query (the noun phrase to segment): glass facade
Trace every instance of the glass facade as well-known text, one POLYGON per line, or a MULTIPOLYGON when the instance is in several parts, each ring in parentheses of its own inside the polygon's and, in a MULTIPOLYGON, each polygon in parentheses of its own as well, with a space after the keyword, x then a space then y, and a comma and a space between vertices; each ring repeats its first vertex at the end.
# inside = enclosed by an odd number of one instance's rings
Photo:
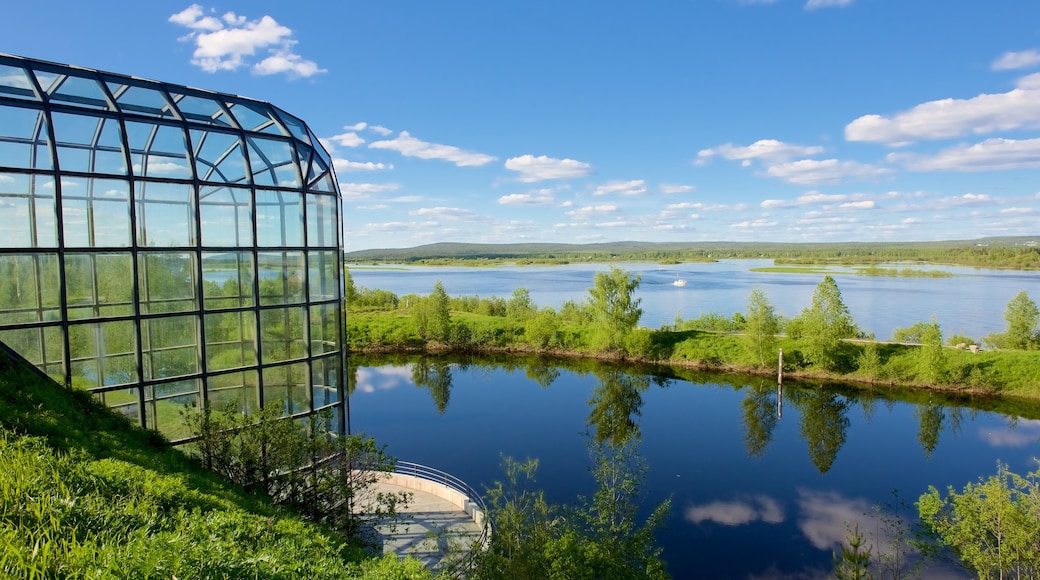
POLYGON ((274 404, 293 417, 330 407, 342 425, 343 361, 341 202, 329 155, 304 122, 269 104, 235 96, 0 54, 0 339, 58 381, 85 389, 144 426, 162 431, 175 441, 184 436, 179 413, 184 406, 237 404, 242 411, 274 404))

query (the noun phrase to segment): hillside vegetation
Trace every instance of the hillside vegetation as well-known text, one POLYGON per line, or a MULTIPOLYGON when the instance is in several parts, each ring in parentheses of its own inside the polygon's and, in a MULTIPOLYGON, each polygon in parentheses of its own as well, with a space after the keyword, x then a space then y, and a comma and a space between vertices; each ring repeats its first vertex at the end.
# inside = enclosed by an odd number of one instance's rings
POLYGON ((94 401, 86 392, 63 388, 10 358, 0 349, 0 576, 26 578, 164 577, 169 578, 427 578, 431 575, 415 560, 399 562, 396 558, 374 559, 360 547, 349 544, 337 531, 306 521, 297 514, 275 505, 266 497, 244 493, 171 446, 160 434, 133 426, 124 418, 94 401))

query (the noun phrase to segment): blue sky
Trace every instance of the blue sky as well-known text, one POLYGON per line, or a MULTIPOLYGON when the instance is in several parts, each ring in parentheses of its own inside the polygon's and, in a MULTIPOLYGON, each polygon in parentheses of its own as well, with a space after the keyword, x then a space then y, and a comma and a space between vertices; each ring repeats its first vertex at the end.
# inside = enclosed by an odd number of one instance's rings
POLYGON ((333 154, 345 202, 346 250, 412 246, 431 242, 780 241, 807 242, 969 239, 989 235, 1040 235, 1040 2, 1025 0, 976 1, 852 0, 440 1, 224 1, 217 3, 58 0, 44 3, 10 2, 0 23, 0 51, 263 99, 305 119, 333 154))

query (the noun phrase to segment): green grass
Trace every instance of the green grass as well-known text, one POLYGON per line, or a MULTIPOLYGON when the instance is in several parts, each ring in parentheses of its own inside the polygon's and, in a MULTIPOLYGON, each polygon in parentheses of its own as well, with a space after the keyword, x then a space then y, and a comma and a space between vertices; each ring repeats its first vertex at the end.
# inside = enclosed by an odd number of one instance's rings
POLYGON ((170 445, 160 434, 135 427, 82 391, 66 389, 0 354, 0 576, 27 578, 61 577, 294 578, 428 578, 431 574, 414 561, 372 559, 360 548, 349 544, 337 533, 272 504, 268 498, 243 493, 170 445))

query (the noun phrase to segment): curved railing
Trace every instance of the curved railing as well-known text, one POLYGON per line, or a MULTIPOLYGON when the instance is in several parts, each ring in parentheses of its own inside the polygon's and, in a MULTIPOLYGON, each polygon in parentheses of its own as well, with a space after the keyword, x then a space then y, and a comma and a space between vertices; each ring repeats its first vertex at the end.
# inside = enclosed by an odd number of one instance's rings
POLYGON ((466 557, 455 563, 445 571, 452 576, 458 576, 464 574, 472 565, 476 549, 484 550, 488 547, 492 525, 488 516, 489 512, 481 495, 468 484, 453 475, 437 469, 417 463, 397 460, 394 472, 403 475, 410 476, 440 484, 460 493, 467 498, 467 505, 463 508, 476 522, 482 524, 481 534, 474 544, 474 548, 469 551, 466 557), (479 510, 480 516, 476 515, 479 510))

